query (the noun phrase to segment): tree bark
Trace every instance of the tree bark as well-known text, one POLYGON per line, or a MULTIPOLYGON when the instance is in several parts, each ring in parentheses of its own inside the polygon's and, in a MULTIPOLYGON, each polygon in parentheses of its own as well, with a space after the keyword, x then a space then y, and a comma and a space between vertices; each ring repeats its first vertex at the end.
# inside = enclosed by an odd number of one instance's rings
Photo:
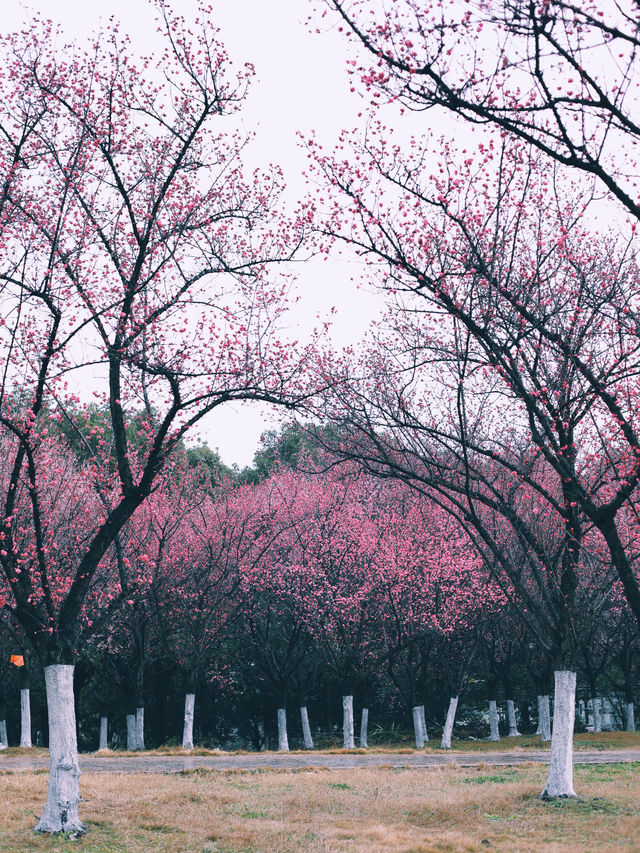
POLYGON ((141 750, 145 750, 144 729, 144 707, 137 707, 135 719, 136 721, 136 743, 137 741, 136 749, 141 750))
POLYGON ((450 700, 441 741, 441 748, 450 749, 453 729, 458 701, 458 696, 450 697, 450 700))
POLYGON ((429 741, 428 733, 426 723, 425 707, 423 703, 422 705, 418 706, 419 707, 421 719, 423 736, 425 743, 429 741))
POLYGON ((183 732, 182 747, 183 749, 192 750, 194 746, 193 739, 194 708, 195 704, 195 693, 186 693, 185 698, 184 723, 183 732))
POLYGON ((422 716, 420 710, 420 706, 414 706, 412 710, 416 749, 420 749, 424 748, 425 743, 423 726, 422 721, 422 716))
POLYGON ((539 733, 543 742, 551 741, 550 705, 549 697, 546 693, 545 695, 538 695, 538 729, 536 733, 539 733))
POLYGON ((53 833, 64 832, 83 832, 84 828, 78 816, 80 770, 78 760, 76 727, 73 686, 73 665, 54 664, 44 668, 47 700, 49 725, 49 743, 50 765, 47 799, 43 815, 36 827, 37 831, 53 833))
POLYGON ((4 720, 0 720, 0 749, 8 748, 8 740, 7 733, 6 720, 2 719, 4 720))
POLYGON ((343 749, 355 749, 353 703, 353 695, 343 696, 343 749))
POLYGON ((489 740, 495 742, 500 741, 499 724, 499 720, 496 700, 489 700, 489 721, 490 731, 489 740))
POLYGON ((576 672, 567 670, 555 670, 554 710, 553 729, 552 733, 549 772, 546 785, 540 796, 544 799, 576 797, 573 785, 573 735, 575 715, 575 700, 576 672))
POLYGON ((108 719, 105 715, 100 718, 100 729, 99 744, 98 751, 108 750, 108 719))
POLYGON ((306 706, 301 706, 300 709, 304 748, 307 749, 313 749, 314 747, 309 721, 308 712, 306 706))
POLYGON ((133 713, 126 716, 127 734, 127 751, 133 751, 137 750, 137 740, 136 717, 133 713))
POLYGON ((279 708, 277 711, 278 739, 278 751, 289 751, 287 731, 286 712, 286 708, 279 708))
POLYGON ((506 702, 509 733, 510 738, 520 736, 520 732, 518 731, 514 700, 508 698, 506 702))
POLYGON ((360 748, 368 748, 368 708, 363 707, 361 713, 360 741, 360 748))
POLYGON ((635 731, 635 721, 634 702, 628 702, 626 706, 626 712, 625 727, 626 731, 635 731))
POLYGON ((32 747, 31 728, 30 688, 22 688, 20 692, 21 704, 21 730, 20 747, 32 747))
POLYGON ((592 697, 593 719, 593 733, 600 733, 602 730, 601 705, 601 701, 599 697, 594 696, 592 697))

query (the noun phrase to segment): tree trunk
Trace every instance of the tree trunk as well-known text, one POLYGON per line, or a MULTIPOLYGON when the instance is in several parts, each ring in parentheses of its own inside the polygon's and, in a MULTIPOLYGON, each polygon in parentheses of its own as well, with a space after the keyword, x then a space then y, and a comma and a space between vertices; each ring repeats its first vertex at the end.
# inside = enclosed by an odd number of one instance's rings
POLYGON ((287 731, 286 712, 286 708, 279 708, 277 711, 278 739, 278 751, 289 751, 287 731))
POLYGON ((450 700, 441 742, 441 748, 451 749, 451 745, 452 735, 458 701, 458 696, 450 697, 450 700))
POLYGON ((137 748, 137 740, 136 717, 133 713, 126 716, 127 736, 127 751, 135 751, 137 748))
POLYGON ((192 750, 194 746, 193 739, 194 708, 195 704, 195 693, 187 693, 185 697, 184 724, 183 730, 182 749, 192 750))
POLYGON ((489 721, 490 731, 489 740, 495 742, 500 741, 499 724, 499 720, 496 700, 489 700, 489 721))
POLYGON ((602 730, 601 707, 601 702, 599 697, 594 696, 592 697, 593 719, 593 733, 600 733, 602 730))
POLYGON ((50 767, 48 785, 48 794, 44 812, 42 817, 36 826, 37 831, 53 833, 64 832, 83 832, 84 828, 78 816, 80 770, 78 760, 73 685, 74 666, 55 664, 44 668, 48 711, 50 767))
POLYGON ((568 670, 556 670, 555 675, 554 712, 549 771, 546 785, 541 795, 541 799, 566 798, 576 796, 573 787, 573 735, 575 716, 575 699, 576 673, 568 670))
POLYGON ((538 695, 538 729, 536 733, 539 733, 543 742, 551 741, 550 705, 549 697, 546 693, 545 695, 538 695))
POLYGON ((421 712, 420 711, 420 706, 414 706, 412 710, 416 749, 423 749, 425 744, 421 712))
POLYGON ((428 733, 426 723, 425 707, 423 703, 422 705, 418 706, 419 707, 421 719, 423 736, 425 743, 429 741, 428 733))
MULTIPOLYGON (((625 726, 626 731, 635 731, 635 722, 634 703, 629 701, 626 705, 625 726)), ((5 736, 6 738, 6 731, 5 736)))
POLYGON ((343 749, 355 749, 353 703, 353 695, 343 696, 343 749))
POLYGON ((100 721, 99 751, 108 750, 108 720, 106 716, 101 716, 100 721))
POLYGON ((21 730, 20 747, 32 747, 31 729, 30 688, 22 688, 20 692, 21 704, 21 730))
POLYGON ((368 748, 368 708, 363 707, 361 713, 360 741, 360 748, 368 748))
POLYGON ((141 750, 145 750, 144 729, 144 707, 137 707, 135 719, 136 721, 136 749, 141 750))
POLYGON ((518 731, 517 724, 514 701, 511 698, 506 700, 509 735, 511 737, 515 737, 520 736, 520 732, 518 731))
POLYGON ((301 706, 300 709, 304 748, 307 749, 313 749, 314 747, 310 726, 309 721, 308 712, 306 706, 301 706))
POLYGON ((7 733, 6 720, 2 719, 4 720, 0 720, 0 749, 8 748, 8 740, 7 733))

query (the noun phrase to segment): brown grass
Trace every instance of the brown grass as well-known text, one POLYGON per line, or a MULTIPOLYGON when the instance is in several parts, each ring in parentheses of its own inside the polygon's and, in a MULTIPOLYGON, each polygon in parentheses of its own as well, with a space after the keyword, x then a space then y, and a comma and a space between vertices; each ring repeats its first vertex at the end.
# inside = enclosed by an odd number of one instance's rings
POLYGON ((576 767, 577 800, 544 803, 537 799, 545 778, 545 767, 529 764, 506 768, 489 767, 481 762, 474 768, 416 769, 369 768, 346 770, 193 771, 174 775, 84 774, 81 781, 83 796, 80 812, 89 832, 80 840, 38 836, 31 832, 46 796, 46 775, 29 772, 5 772, 0 779, 0 852, 32 851, 100 853, 123 850, 127 853, 259 853, 383 853, 459 853, 484 851, 564 853, 640 849, 640 765, 585 765, 576 767))

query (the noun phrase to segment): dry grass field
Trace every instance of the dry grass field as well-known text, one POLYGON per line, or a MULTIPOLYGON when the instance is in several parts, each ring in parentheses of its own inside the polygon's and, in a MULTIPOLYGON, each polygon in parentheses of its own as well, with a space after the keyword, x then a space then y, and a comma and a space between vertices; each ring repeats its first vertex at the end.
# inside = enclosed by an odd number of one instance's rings
POLYGON ((376 853, 383 850, 398 853, 462 853, 474 851, 558 851, 640 851, 640 764, 584 765, 576 767, 577 800, 544 803, 537 799, 545 777, 545 766, 529 764, 504 768, 484 766, 480 758, 475 768, 419 769, 288 770, 238 771, 204 770, 168 775, 100 773, 83 775, 81 814, 89 832, 80 839, 38 836, 31 832, 46 796, 46 771, 5 771, 0 779, 0 851, 31 851, 101 853, 120 850, 129 853, 297 853, 304 850, 319 853, 376 853))

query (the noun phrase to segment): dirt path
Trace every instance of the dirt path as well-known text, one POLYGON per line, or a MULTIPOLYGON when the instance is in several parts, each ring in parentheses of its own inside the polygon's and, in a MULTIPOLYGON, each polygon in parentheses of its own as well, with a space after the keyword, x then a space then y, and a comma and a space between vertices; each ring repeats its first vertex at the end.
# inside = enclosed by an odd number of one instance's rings
MULTIPOLYGON (((333 754, 324 752, 285 754, 280 753, 228 754, 209 756, 163 756, 155 755, 127 756, 84 754, 80 756, 81 769, 85 772, 158 773, 173 773, 198 769, 255 769, 259 768, 294 769, 309 767, 336 769, 379 766, 399 768, 408 767, 426 768, 449 765, 466 766, 477 766, 481 764, 506 766, 530 762, 549 763, 549 751, 522 751, 504 752, 403 753, 333 754)), ((640 750, 577 750, 574 754, 574 764, 605 764, 617 762, 640 762, 640 750)), ((49 766, 46 756, 13 756, 0 753, 0 771, 45 769, 49 766)))

